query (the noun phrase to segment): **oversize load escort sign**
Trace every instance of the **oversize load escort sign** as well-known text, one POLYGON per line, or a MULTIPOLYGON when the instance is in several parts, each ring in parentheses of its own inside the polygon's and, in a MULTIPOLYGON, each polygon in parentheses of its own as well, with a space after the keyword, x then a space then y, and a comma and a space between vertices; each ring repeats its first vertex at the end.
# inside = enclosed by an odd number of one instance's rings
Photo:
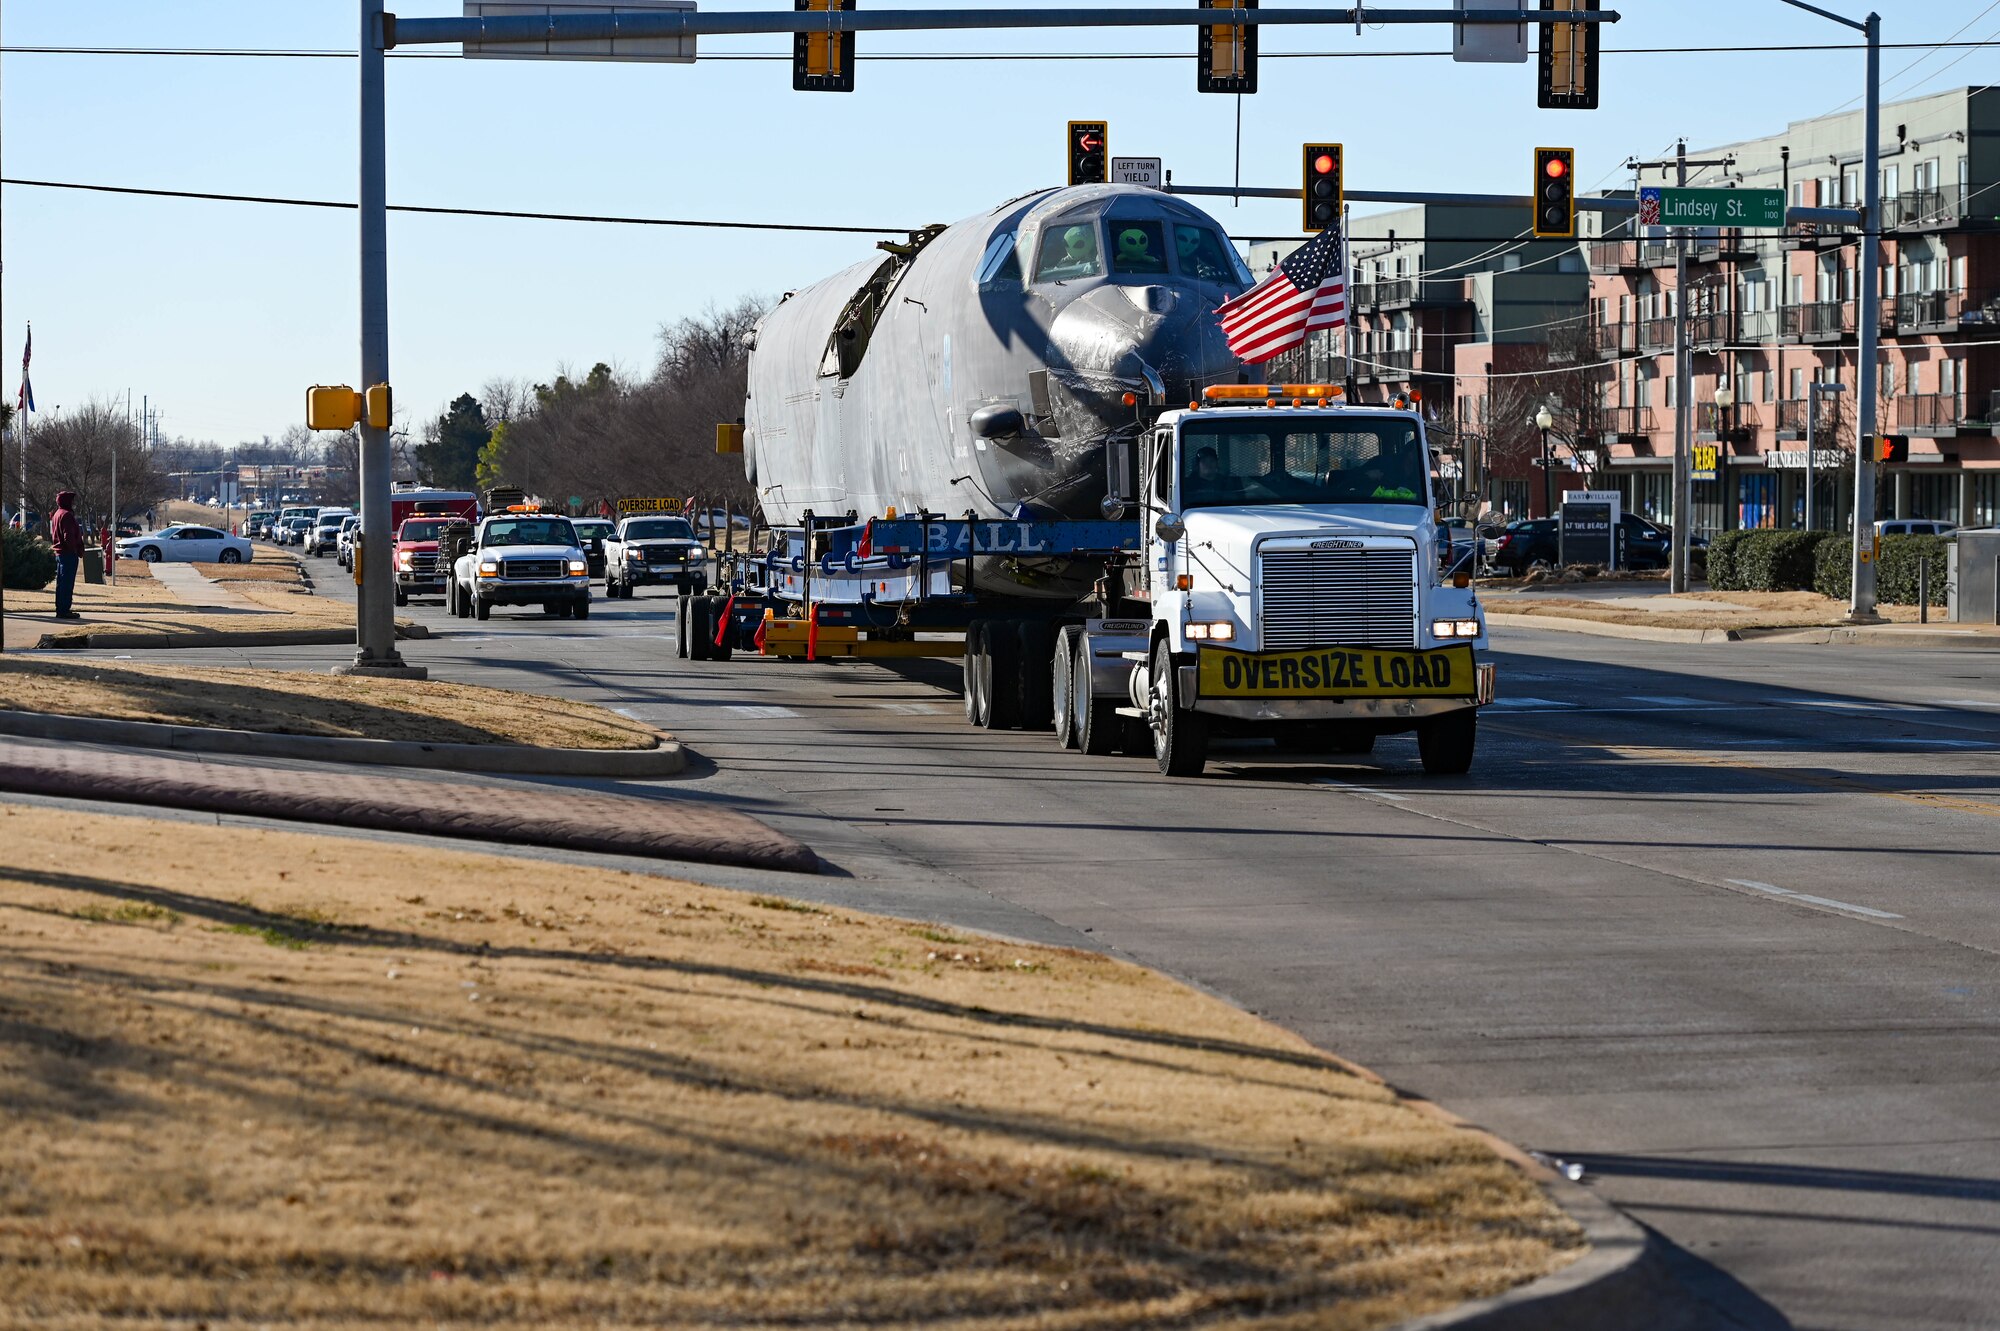
POLYGON ((1472 648, 1465 644, 1423 652, 1357 648, 1321 648, 1287 652, 1253 653, 1203 646, 1198 657, 1198 696, 1206 699, 1476 697, 1476 675, 1472 648))
POLYGON ((627 497, 616 500, 616 510, 621 515, 639 514, 680 513, 684 502, 679 498, 655 498, 627 497))

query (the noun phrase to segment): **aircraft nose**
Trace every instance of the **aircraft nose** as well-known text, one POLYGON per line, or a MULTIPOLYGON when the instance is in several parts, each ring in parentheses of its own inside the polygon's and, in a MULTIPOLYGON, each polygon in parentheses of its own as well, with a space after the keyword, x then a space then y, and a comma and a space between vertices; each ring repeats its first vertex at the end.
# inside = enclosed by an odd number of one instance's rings
POLYGON ((1168 383, 1170 399, 1182 396, 1189 384, 1231 378, 1240 365, 1228 349, 1212 311, 1190 293, 1160 285, 1108 285, 1091 291, 1057 314, 1049 333, 1055 360, 1086 381, 1095 381, 1107 392, 1147 391, 1145 367, 1151 367, 1168 383))

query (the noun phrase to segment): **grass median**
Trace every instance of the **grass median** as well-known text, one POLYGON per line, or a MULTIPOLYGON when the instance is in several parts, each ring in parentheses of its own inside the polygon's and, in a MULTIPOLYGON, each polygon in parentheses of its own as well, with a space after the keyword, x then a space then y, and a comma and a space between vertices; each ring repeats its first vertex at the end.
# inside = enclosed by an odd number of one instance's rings
POLYGON ((1379 1326, 1508 1288, 1561 1266, 1582 1250, 1576 1229, 1479 1136, 1418 1112, 1288 1033, 1149 971, 1087 953, 960 936, 949 930, 617 872, 337 839, 0 806, 0 838, 27 851, 0 869, 0 1016, 16 1034, 1 1046, 0 1319, 79 1329, 117 1324, 562 1326, 823 1324, 939 1327, 1379 1326))
MULTIPOLYGON (((1482 602, 1491 613, 1580 620, 1617 625, 1699 629, 1748 629, 1825 627, 1848 624, 1849 604, 1811 592, 1690 592, 1683 597, 1657 593, 1613 600, 1567 597, 1556 594, 1512 594, 1496 590, 1483 593, 1482 602)), ((1879 606, 1881 617, 1887 622, 1916 623, 1918 618, 1917 606, 1879 606)), ((1933 619, 1943 617, 1933 609, 1933 619)))
POLYGON ((624 750, 653 748, 661 737, 652 727, 590 704, 473 685, 384 679, 230 666, 180 666, 125 660, 73 660, 39 654, 0 656, 0 709, 74 716, 286 734, 464 744, 515 744, 567 749, 624 750))

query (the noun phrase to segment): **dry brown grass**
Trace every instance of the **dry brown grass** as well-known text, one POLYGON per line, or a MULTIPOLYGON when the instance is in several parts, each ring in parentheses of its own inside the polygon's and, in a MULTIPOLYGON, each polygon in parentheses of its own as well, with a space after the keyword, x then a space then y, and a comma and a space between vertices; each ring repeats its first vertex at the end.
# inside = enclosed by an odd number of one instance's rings
MULTIPOLYGON (((1689 593, 1686 602, 1664 595, 1647 596, 1643 605, 1605 603, 1599 600, 1538 595, 1487 595, 1481 600, 1492 613, 1585 620, 1618 625, 1642 625, 1688 629, 1742 629, 1833 626, 1846 623, 1848 604, 1810 592, 1701 592, 1689 593), (1744 611, 1720 609, 1700 602, 1722 602, 1745 607, 1744 611)), ((1916 606, 1881 606, 1881 617, 1892 622, 1917 622, 1916 606)), ((1933 618, 1942 617, 1934 607, 1933 618)))
POLYGON ((952 936, 948 931, 627 874, 295 835, 0 807, 0 841, 21 849, 0 877, 0 1097, 0 1321, 69 1329, 138 1324, 529 1327, 796 1324, 936 1327, 1378 1327, 1533 1279, 1581 1251, 1576 1230, 1479 1137, 1418 1112, 1279 1029, 1153 973, 1090 954, 952 936))
POLYGON ((596 706, 542 695, 443 682, 390 680, 229 666, 183 666, 97 659, 71 660, 40 654, 0 657, 0 709, 291 734, 447 743, 518 744, 581 749, 640 749, 654 747, 661 735, 656 729, 596 706))

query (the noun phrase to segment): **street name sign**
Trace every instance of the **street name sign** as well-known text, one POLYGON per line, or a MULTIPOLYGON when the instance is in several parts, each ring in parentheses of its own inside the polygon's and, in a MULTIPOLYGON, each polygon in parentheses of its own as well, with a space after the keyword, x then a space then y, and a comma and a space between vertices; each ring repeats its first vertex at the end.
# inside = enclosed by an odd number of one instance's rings
POLYGON ((1156 157, 1113 157, 1110 162, 1110 182, 1141 186, 1158 189, 1161 184, 1163 159, 1156 157))
POLYGON ((1646 187, 1640 191, 1638 221, 1643 226, 1680 227, 1736 227, 1783 228, 1786 213, 1783 190, 1768 189, 1689 189, 1666 187, 1646 187))

